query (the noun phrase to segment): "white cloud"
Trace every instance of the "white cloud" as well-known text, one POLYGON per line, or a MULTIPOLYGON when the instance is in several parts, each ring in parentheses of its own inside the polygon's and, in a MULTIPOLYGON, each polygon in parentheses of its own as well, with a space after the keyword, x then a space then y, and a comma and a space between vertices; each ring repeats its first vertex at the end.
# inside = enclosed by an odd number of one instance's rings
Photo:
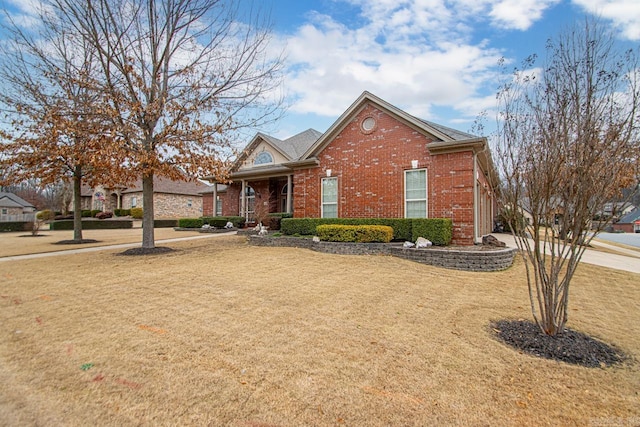
POLYGON ((494 24, 508 29, 527 30, 533 23, 541 18, 544 11, 551 6, 559 2, 559 0, 500 0, 490 6, 491 10, 489 14, 494 19, 494 24))
POLYGON ((640 1, 636 0, 573 0, 573 2, 591 14, 597 15, 612 21, 615 26, 621 30, 623 36, 631 40, 640 40, 640 1))

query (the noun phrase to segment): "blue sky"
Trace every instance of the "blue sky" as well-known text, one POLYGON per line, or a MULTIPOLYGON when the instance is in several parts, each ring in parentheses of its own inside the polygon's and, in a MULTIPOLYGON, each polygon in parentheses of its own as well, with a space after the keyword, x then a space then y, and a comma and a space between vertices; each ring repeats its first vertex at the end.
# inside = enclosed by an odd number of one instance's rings
MULTIPOLYGON (((283 89, 288 97, 290 107, 285 117, 269 129, 260 129, 276 137, 285 138, 309 128, 324 132, 363 91, 367 90, 413 115, 468 132, 480 113, 486 111, 485 134, 495 127, 495 94, 502 74, 497 62, 502 58, 512 67, 518 66, 525 57, 533 53, 543 54, 546 40, 564 27, 583 21, 586 16, 598 16, 617 33, 622 45, 638 45, 640 41, 640 0, 253 0, 270 11, 274 25, 272 45, 274 52, 285 51, 287 59, 283 89)), ((0 0, 0 6, 29 25, 36 0, 0 0)), ((251 0, 240 0, 244 6, 251 0)))
POLYGON ((485 127, 489 133, 495 123, 495 94, 501 74, 498 62, 503 57, 511 67, 516 66, 527 56, 533 53, 543 54, 546 40, 565 26, 583 22, 586 16, 597 16, 618 33, 621 44, 637 45, 640 41, 640 0, 271 0, 276 46, 285 48, 287 55, 287 71, 284 87, 292 102, 287 115, 271 132, 275 136, 286 137, 311 127, 324 132, 363 91, 367 90, 414 115, 468 132, 481 111, 487 111, 485 127))

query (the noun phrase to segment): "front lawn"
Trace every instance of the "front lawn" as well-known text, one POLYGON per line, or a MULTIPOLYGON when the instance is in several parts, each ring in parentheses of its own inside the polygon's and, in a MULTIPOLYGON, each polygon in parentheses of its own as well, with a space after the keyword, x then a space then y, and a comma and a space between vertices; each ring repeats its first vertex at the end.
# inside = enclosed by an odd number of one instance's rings
MULTIPOLYGON (((496 340, 489 324, 497 319, 531 318, 522 261, 504 272, 478 273, 447 270, 384 256, 340 256, 293 248, 267 248, 248 246, 245 238, 234 236, 170 243, 176 251, 162 255, 123 257, 116 250, 0 264, 0 425, 226 425, 233 426, 542 425, 636 425, 640 420, 640 370, 635 360, 610 368, 585 368, 522 354, 496 340)), ((569 326, 615 345, 636 359, 640 353, 640 275, 581 265, 573 282, 569 326)))

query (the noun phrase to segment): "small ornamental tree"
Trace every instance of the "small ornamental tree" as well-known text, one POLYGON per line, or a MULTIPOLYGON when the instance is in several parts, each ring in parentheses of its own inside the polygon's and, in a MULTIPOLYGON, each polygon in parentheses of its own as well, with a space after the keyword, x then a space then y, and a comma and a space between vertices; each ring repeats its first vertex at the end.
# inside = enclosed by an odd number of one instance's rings
POLYGON ((620 196, 622 190, 638 182, 640 145, 638 129, 640 105, 640 71, 637 51, 621 51, 617 46, 613 35, 596 22, 588 21, 583 28, 570 29, 548 42, 546 59, 541 68, 535 68, 536 57, 529 58, 522 69, 517 69, 498 94, 500 113, 496 152, 503 179, 502 200, 507 220, 525 261, 531 308, 535 320, 544 333, 553 336, 562 333, 568 318, 569 289, 571 281, 581 258, 590 241, 607 225, 606 221, 592 222, 605 203, 620 196), (523 226, 522 217, 529 217, 529 226, 523 226))

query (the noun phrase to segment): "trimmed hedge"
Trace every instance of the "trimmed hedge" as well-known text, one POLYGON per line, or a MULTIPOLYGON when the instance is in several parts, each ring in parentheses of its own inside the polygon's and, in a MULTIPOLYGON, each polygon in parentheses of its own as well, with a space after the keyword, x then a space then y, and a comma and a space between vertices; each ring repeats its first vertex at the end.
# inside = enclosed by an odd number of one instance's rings
POLYGON ((283 219, 281 223, 281 231, 285 234, 292 235, 296 234, 301 235, 316 235, 316 226, 327 224, 356 225, 382 225, 392 227, 394 233, 393 240, 402 241, 411 240, 412 236, 411 230, 412 228, 412 220, 404 218, 294 218, 289 219, 283 219))
POLYGON ((178 227, 183 228, 200 228, 203 226, 204 222, 202 218, 180 218, 178 221, 178 227))
POLYGON ((232 222, 235 228, 243 228, 245 224, 245 218, 240 216, 218 216, 216 217, 202 217, 203 223, 209 224, 210 226, 218 228, 224 228, 228 222, 232 222))
POLYGON ((91 210, 81 210, 81 217, 87 217, 87 218, 91 217, 91 210))
MULTIPOLYGON (((95 220, 89 220, 85 221, 82 221, 82 230, 97 229, 127 229, 133 227, 133 221, 129 220, 111 220, 107 221, 95 220)), ((73 220, 64 220, 60 221, 55 221, 50 223, 50 230, 73 230, 73 220)))
POLYGON ((154 222, 154 228, 169 228, 178 227, 179 225, 179 220, 175 219, 155 219, 154 222))
POLYGON ((431 218, 427 219, 412 219, 412 241, 416 241, 418 237, 423 237, 431 241, 434 245, 443 246, 449 245, 452 239, 452 220, 448 218, 431 218))
POLYGON ((9 231, 7 232, 16 231, 31 231, 33 222, 27 221, 17 221, 15 222, 0 222, 0 231, 9 231))
POLYGON ((91 217, 97 217, 95 216, 99 214, 102 213, 102 210, 99 210, 95 209, 97 210, 93 210, 89 211, 91 212, 91 217))
POLYGON ((268 222, 266 225, 268 226, 270 230, 280 230, 281 228, 281 223, 282 219, 291 218, 293 217, 293 214, 289 213, 270 213, 269 215, 268 222))
POLYGON ((131 208, 130 211, 130 215, 135 219, 142 219, 143 217, 143 208, 131 208))
POLYGON ((316 232, 321 241, 339 242, 374 243, 389 243, 393 237, 393 228, 388 226, 374 225, 345 225, 325 224, 316 227, 316 232))
POLYGON ((36 214, 36 217, 38 220, 47 221, 54 219, 55 215, 56 214, 52 211, 47 209, 42 211, 41 211, 36 214))
POLYGON ((130 209, 115 209, 114 211, 114 215, 118 217, 124 216, 128 216, 132 213, 130 213, 130 209))
POLYGON ((393 240, 400 241, 414 241, 419 237, 424 237, 430 240, 436 245, 447 245, 451 242, 452 234, 452 222, 450 219, 442 218, 413 219, 409 218, 290 218, 282 219, 281 226, 281 231, 287 235, 316 235, 318 226, 327 224, 350 225, 380 225, 392 227, 393 231, 393 240))

